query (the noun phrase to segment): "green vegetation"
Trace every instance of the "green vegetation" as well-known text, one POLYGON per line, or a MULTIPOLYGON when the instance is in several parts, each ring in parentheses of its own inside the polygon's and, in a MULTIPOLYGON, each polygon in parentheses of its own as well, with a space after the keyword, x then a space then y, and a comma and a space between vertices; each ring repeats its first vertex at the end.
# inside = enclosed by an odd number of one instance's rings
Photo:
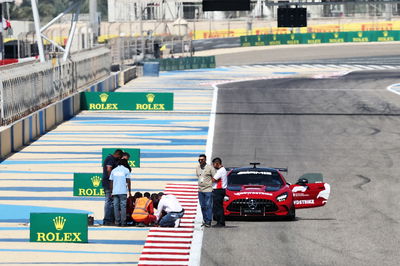
MULTIPOLYGON (((72 1, 68 0, 38 0, 39 11, 41 18, 42 22, 47 22, 49 21, 67 8, 72 1)), ((10 10, 10 15, 11 19, 16 20, 33 20, 33 17, 31 7, 31 0, 24 0, 21 6, 18 7, 14 5, 11 5, 10 10)), ((98 12, 100 12, 102 20, 107 20, 107 0, 97 0, 98 4, 98 12)), ((84 0, 81 9, 81 13, 88 13, 89 11, 88 5, 90 1, 84 0)))

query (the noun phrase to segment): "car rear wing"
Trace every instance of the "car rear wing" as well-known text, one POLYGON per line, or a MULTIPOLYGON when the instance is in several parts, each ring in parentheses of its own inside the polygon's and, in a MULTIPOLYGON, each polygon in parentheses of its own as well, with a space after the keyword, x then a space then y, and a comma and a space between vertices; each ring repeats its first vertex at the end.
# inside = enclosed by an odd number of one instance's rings
MULTIPOLYGON (((270 168, 274 169, 280 172, 284 172, 288 173, 288 168, 281 168, 271 167, 267 167, 270 168)), ((240 167, 225 167, 225 168, 228 172, 236 168, 242 168, 240 167)))

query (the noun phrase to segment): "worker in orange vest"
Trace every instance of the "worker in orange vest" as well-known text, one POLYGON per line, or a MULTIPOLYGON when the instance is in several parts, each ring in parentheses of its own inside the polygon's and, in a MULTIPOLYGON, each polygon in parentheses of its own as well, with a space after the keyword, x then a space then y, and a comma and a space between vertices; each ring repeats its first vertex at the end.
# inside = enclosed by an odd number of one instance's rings
POLYGON ((147 226, 155 222, 157 218, 154 214, 154 210, 153 201, 147 197, 143 197, 141 194, 141 197, 137 198, 135 204, 135 208, 132 214, 132 218, 135 222, 139 223, 139 226, 147 225, 147 226))

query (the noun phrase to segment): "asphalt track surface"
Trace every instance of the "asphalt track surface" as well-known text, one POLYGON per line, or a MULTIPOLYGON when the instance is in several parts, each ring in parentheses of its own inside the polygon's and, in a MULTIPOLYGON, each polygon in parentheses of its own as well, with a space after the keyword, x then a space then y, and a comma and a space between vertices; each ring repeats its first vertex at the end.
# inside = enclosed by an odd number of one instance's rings
POLYGON ((399 82, 400 75, 395 72, 355 72, 344 77, 333 79, 309 79, 303 78, 253 81, 226 84, 219 87, 213 155, 222 157, 225 166, 242 166, 254 160, 271 167, 289 167, 288 181, 293 182, 304 173, 316 172, 324 174, 324 180, 332 185, 331 197, 325 207, 297 211, 297 221, 228 221, 225 229, 205 229, 201 265, 398 265, 400 258, 399 194, 400 150, 399 142, 400 128, 400 96, 386 90, 386 86, 399 82))
MULTIPOLYGON (((261 46, 257 47, 245 47, 228 49, 212 50, 206 52, 210 55, 215 54, 216 58, 217 66, 236 65, 272 63, 280 63, 303 62, 340 59, 359 58, 358 62, 366 61, 370 60, 370 57, 379 58, 377 61, 381 63, 391 62, 391 58, 395 55, 396 61, 399 62, 399 56, 400 42, 391 42, 389 43, 359 43, 304 45, 261 46)), ((342 60, 338 63, 344 63, 342 60)), ((205 55, 203 52, 199 54, 205 55)))

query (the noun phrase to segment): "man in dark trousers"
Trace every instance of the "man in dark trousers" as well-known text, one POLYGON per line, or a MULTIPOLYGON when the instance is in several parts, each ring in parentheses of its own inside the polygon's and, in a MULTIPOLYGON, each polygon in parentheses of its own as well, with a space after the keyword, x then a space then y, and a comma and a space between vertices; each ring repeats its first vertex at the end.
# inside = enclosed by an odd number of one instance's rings
POLYGON ((213 177, 213 189, 212 193, 213 199, 213 213, 214 219, 217 223, 212 227, 225 227, 225 218, 224 214, 223 203, 225 195, 225 190, 227 186, 227 172, 222 164, 222 160, 217 157, 212 160, 213 166, 217 171, 213 177))
POLYGON ((203 226, 207 227, 211 227, 212 215, 212 200, 213 182, 212 178, 215 174, 215 168, 210 165, 207 165, 206 160, 206 154, 201 154, 198 160, 199 164, 196 168, 196 174, 198 178, 198 183, 199 189, 198 196, 203 216, 203 226))
POLYGON ((105 199, 104 214, 103 225, 107 225, 111 226, 115 225, 114 220, 114 216, 113 199, 111 195, 112 193, 110 185, 110 181, 109 179, 111 172, 118 164, 119 158, 120 160, 123 154, 123 150, 117 149, 111 156, 111 154, 106 157, 103 163, 103 173, 102 184, 105 194, 105 199))

